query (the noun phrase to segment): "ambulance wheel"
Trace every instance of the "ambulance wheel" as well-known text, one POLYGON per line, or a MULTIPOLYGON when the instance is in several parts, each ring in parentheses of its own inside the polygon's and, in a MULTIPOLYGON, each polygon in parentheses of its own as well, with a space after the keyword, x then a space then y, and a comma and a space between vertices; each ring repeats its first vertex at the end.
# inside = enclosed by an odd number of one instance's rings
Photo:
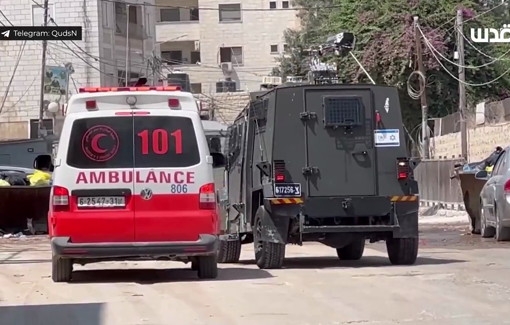
POLYGON ((338 257, 342 260, 359 260, 363 256, 365 245, 365 238, 361 237, 363 238, 357 238, 345 247, 336 249, 338 257))
POLYGON ((218 256, 218 263, 236 263, 239 261, 241 252, 241 242, 239 239, 234 241, 220 240, 218 256))
POLYGON ((255 220, 254 239, 255 259, 257 266, 261 269, 277 269, 282 268, 285 256, 285 244, 274 243, 265 241, 262 241, 262 223, 260 214, 257 213, 255 220))
POLYGON ((217 278, 218 274, 217 259, 217 255, 213 255, 211 256, 203 256, 197 257, 197 265, 198 277, 201 279, 213 279, 217 278))
POLYGON ((418 253, 419 238, 393 238, 387 240, 386 243, 388 254, 390 261, 393 265, 413 265, 416 261, 418 253))
POLYGON ((73 262, 71 259, 65 259, 53 256, 52 261, 52 280, 55 282, 69 282, 72 280, 73 262))

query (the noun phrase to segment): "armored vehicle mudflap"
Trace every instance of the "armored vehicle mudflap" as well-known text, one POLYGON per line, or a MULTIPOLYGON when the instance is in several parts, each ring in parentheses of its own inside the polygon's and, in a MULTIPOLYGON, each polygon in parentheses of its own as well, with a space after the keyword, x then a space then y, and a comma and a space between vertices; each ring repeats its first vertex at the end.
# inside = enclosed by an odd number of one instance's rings
POLYGON ((283 198, 266 198, 264 204, 265 208, 271 215, 274 222, 279 223, 280 217, 299 218, 298 232, 303 234, 326 233, 353 233, 392 232, 399 237, 415 237, 417 233, 418 223, 417 215, 419 206, 419 197, 415 195, 405 195, 407 196, 344 197, 283 198))

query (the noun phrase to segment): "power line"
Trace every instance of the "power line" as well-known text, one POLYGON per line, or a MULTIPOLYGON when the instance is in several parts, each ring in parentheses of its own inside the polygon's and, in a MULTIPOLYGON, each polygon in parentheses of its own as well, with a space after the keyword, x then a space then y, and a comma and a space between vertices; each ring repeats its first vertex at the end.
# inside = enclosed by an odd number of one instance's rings
MULTIPOLYGON (((469 69, 477 69, 488 66, 501 60, 510 53, 510 49, 503 54, 497 58, 492 58, 491 56, 492 61, 478 66, 469 66, 461 65, 453 61, 452 61, 446 57, 435 48, 431 45, 430 49, 435 52, 435 53, 446 61, 458 67, 469 69)), ((460 34, 460 29, 456 28, 459 32, 460 34)), ((467 38, 463 35, 462 33, 463 38, 467 38)))
POLYGON ((484 83, 476 84, 464 82, 454 75, 446 68, 438 57, 432 49, 432 45, 431 45, 429 40, 426 38, 421 29, 418 29, 420 32, 422 36, 427 47, 430 49, 431 53, 439 64, 451 77, 459 82, 469 86, 476 87, 480 87, 489 85, 497 81, 502 78, 510 72, 510 68, 508 69, 502 74, 496 78, 488 82, 484 83))
POLYGON ((24 41, 20 50, 18 54, 14 69, 11 75, 11 77, 5 91, 4 97, 2 101, 2 103, 0 107, 0 113, 1 113, 7 99, 8 94, 13 81, 18 67, 20 62, 23 55, 24 49, 26 45, 27 41, 24 41))
MULTIPOLYGON (((0 13, 8 23, 12 26, 14 26, 12 23, 6 16, 2 11, 1 9, 0 12, 0 13)), ((3 23, 1 24, 4 26, 5 26, 3 23)))

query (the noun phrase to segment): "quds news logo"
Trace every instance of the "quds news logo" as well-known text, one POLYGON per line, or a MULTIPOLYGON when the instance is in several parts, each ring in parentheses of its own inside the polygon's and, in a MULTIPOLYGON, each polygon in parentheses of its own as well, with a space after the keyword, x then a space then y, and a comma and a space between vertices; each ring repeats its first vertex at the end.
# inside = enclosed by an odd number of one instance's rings
POLYGON ((499 29, 493 28, 471 28, 470 33, 470 37, 473 42, 478 43, 510 43, 510 24, 503 24, 503 28, 499 29))

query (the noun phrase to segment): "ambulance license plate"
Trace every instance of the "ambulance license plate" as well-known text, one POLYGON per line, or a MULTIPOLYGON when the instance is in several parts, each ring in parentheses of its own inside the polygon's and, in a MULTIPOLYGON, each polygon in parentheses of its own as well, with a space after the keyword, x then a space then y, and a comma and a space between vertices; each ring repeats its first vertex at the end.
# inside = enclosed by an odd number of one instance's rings
POLYGON ((102 196, 100 197, 78 197, 78 207, 83 208, 104 208, 121 207, 125 207, 125 197, 121 196, 115 197, 102 196))
POLYGON ((276 196, 301 197, 301 184, 299 183, 287 183, 285 184, 274 184, 274 191, 276 196))

